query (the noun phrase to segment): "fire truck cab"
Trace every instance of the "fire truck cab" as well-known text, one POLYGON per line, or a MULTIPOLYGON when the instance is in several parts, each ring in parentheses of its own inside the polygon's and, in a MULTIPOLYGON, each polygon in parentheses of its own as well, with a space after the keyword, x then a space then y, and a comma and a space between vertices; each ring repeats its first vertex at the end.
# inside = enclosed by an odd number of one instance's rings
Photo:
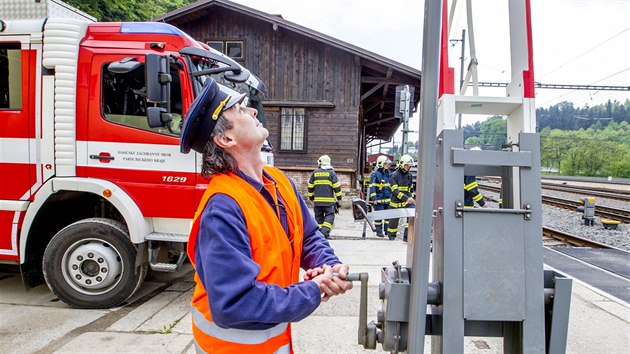
POLYGON ((68 18, 48 18, 29 20, 8 20, 0 13, 0 177, 0 263, 19 264, 26 288, 46 282, 53 292, 68 305, 84 308, 105 308, 121 304, 139 288, 149 267, 157 271, 175 271, 185 259, 185 244, 195 210, 207 183, 199 176, 201 154, 181 154, 179 150, 179 130, 187 109, 210 76, 227 85, 244 87, 251 92, 266 93, 264 84, 238 63, 198 42, 177 28, 163 23, 100 23, 68 18))

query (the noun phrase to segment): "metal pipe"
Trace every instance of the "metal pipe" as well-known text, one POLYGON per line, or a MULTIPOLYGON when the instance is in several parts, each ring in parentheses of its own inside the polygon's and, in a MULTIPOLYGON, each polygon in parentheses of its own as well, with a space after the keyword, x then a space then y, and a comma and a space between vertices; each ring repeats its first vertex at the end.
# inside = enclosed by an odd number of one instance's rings
MULTIPOLYGON (((369 275, 366 271, 362 273, 351 273, 347 274, 345 280, 350 281, 360 281, 361 283, 360 305, 358 337, 358 344, 362 345, 367 348, 366 346, 367 342, 367 317, 368 283, 369 275)), ((333 276, 338 276, 338 273, 333 273, 333 276)))
POLYGON ((442 20, 442 11, 443 1, 425 1, 424 16, 422 62, 421 102, 420 128, 421 136, 421 151, 420 166, 416 184, 418 188, 418 206, 416 210, 416 221, 415 236, 413 244, 413 270, 411 274, 411 286, 408 335, 409 340, 408 353, 423 353, 426 323, 427 289, 429 271, 434 183, 436 159, 435 150, 436 142, 439 64, 440 52, 440 36, 442 20))
POLYGON ((439 281, 435 281, 428 284, 427 293, 427 304, 434 305, 440 305, 441 303, 441 287, 439 281))

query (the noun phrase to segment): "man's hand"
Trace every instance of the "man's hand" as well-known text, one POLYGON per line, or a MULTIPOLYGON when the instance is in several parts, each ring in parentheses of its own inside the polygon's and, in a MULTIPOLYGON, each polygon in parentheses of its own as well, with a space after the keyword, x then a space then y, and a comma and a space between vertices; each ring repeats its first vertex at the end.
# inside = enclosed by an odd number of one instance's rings
POLYGON ((315 267, 317 268, 307 269, 304 275, 304 280, 312 280, 319 275, 324 273, 324 268, 322 267, 315 267))
POLYGON ((348 290, 352 289, 353 285, 351 281, 346 281, 345 279, 349 271, 348 265, 344 264, 338 264, 332 267, 327 265, 307 270, 304 279, 307 280, 311 280, 317 283, 322 294, 323 294, 322 301, 326 301, 333 296, 343 294, 348 290), (334 272, 337 276, 333 276, 334 272))

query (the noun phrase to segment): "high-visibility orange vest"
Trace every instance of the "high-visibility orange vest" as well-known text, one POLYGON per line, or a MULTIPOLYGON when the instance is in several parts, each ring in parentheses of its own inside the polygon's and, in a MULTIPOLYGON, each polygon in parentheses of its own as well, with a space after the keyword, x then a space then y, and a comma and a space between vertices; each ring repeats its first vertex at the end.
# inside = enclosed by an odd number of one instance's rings
MULTIPOLYGON (((266 170, 276 182, 276 186, 286 209, 288 226, 290 235, 286 235, 277 215, 264 198, 255 188, 242 178, 234 174, 219 174, 213 176, 202 198, 194 218, 187 249, 191 264, 195 267, 195 248, 201 215, 208 201, 214 194, 219 193, 229 196, 235 200, 244 214, 248 231, 253 259, 261 268, 256 280, 264 283, 275 284, 285 287, 298 282, 303 239, 303 220, 299 201, 288 178, 276 168, 265 166, 266 170)), ((206 291, 199 277, 195 274, 196 286, 192 300, 193 331, 197 353, 292 353, 290 325, 285 322, 267 330, 246 330, 222 328, 213 323, 206 291)), ((207 271, 226 271, 217 269, 207 271)))

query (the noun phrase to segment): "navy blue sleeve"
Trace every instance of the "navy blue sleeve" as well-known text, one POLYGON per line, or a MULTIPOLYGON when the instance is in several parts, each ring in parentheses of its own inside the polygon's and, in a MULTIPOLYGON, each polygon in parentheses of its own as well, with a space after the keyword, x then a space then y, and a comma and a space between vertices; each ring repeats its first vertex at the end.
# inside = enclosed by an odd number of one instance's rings
MULTIPOLYGON (((316 283, 312 281, 299 282, 284 288, 277 285, 260 282, 255 279, 259 272, 259 265, 253 261, 250 246, 250 242, 243 213, 237 203, 228 196, 217 194, 210 199, 201 216, 200 225, 195 251, 197 272, 207 292, 213 320, 221 327, 243 329, 267 329, 279 323, 299 321, 312 313, 319 305, 321 301, 320 291, 316 283)), ((330 257, 322 257, 323 251, 319 251, 321 255, 313 258, 320 260, 329 260, 330 257)))
POLYGON ((301 267, 306 270, 327 265, 332 266, 341 263, 335 254, 333 249, 320 231, 316 221, 309 211, 308 207, 298 192, 292 181, 291 182, 300 204, 303 217, 304 237, 302 250, 301 267))
POLYGON ((375 171, 371 173, 370 177, 369 190, 368 194, 370 202, 371 201, 376 202, 377 198, 376 197, 376 193, 377 187, 380 183, 379 179, 378 179, 376 171, 375 171))

